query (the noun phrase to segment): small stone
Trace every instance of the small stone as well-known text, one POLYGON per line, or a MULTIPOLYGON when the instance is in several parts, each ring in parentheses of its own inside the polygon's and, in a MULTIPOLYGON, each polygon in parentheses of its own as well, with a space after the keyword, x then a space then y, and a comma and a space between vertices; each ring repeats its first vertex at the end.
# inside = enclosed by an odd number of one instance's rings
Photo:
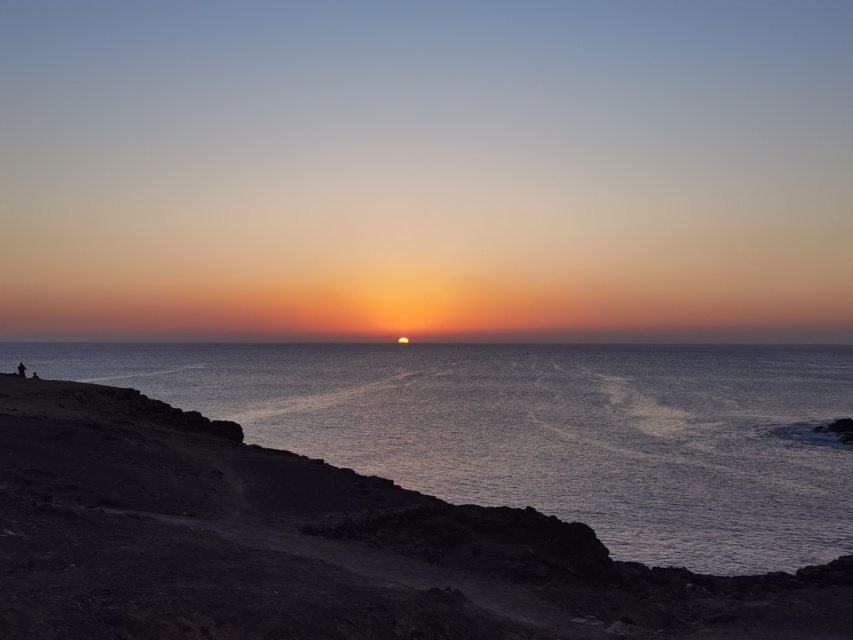
POLYGON ((624 638, 630 637, 632 635, 628 625, 621 621, 616 621, 605 629, 606 634, 624 638))

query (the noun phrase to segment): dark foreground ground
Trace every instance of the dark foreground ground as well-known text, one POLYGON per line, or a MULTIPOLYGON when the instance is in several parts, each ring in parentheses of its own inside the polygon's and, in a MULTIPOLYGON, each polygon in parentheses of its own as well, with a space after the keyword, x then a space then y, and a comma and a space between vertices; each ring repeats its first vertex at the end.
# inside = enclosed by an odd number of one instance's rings
POLYGON ((0 639, 157 639, 556 638, 853 639, 853 555, 791 574, 730 578, 698 575, 679 569, 651 569, 635 563, 614 563, 589 526, 561 522, 528 509, 461 507, 397 487, 386 479, 362 476, 293 454, 243 445, 238 425, 210 421, 193 412, 183 412, 129 390, 79 383, 0 377, 0 639))

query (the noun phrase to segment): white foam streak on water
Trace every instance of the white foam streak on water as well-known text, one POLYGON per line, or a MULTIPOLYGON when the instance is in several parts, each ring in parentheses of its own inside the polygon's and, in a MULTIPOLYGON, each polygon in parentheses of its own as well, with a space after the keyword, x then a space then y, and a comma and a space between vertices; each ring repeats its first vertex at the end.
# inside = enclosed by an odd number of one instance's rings
POLYGON ((616 558, 718 573, 745 573, 792 569, 853 552, 853 495, 849 490, 853 448, 837 445, 832 437, 813 434, 810 427, 853 412, 853 347, 487 347, 247 345, 0 345, 0 356, 13 365, 22 360, 46 378, 110 381, 128 380, 145 394, 217 418, 234 419, 243 424, 248 442, 288 449, 366 473, 393 478, 398 484, 460 503, 525 506, 591 525, 616 558))
POLYGON ((342 389, 332 392, 301 396, 296 398, 280 399, 260 403, 250 410, 226 415, 226 419, 241 423, 246 422, 251 423, 292 414, 307 413, 325 409, 351 402, 360 396, 383 391, 393 389, 402 381, 416 374, 413 373, 400 373, 384 380, 342 389))
MULTIPOLYGON (((595 374, 601 382, 603 390, 609 398, 611 404, 616 405, 632 419, 631 423, 649 435, 660 437, 669 437, 688 427, 688 423, 694 416, 689 412, 679 408, 662 404, 632 387, 630 380, 624 377, 595 374)), ((695 423, 694 427, 701 426, 695 423)))
POLYGON ((189 365, 177 368, 157 371, 143 372, 134 373, 122 375, 115 375, 103 377, 80 379, 79 382, 92 383, 98 383, 112 381, 159 376, 184 372, 198 369, 202 369, 207 365, 200 364, 198 365, 189 365))

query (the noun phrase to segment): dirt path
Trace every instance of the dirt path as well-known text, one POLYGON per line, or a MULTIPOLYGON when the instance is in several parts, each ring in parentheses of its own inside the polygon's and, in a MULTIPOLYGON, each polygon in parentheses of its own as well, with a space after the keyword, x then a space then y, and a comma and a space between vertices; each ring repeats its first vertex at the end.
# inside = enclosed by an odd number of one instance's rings
POLYGON ((458 590, 470 601, 482 608, 524 624, 536 626, 557 633, 569 633, 572 638, 593 639, 608 637, 604 632, 605 623, 599 626, 585 625, 572 622, 572 614, 537 600, 522 586, 479 577, 443 567, 423 563, 392 552, 360 544, 311 536, 292 531, 222 520, 209 520, 190 517, 118 510, 109 510, 116 513, 129 513, 154 519, 167 524, 187 527, 195 531, 209 533, 237 544, 256 549, 276 551, 325 561, 363 576, 388 584, 402 585, 420 590, 449 588, 458 590))

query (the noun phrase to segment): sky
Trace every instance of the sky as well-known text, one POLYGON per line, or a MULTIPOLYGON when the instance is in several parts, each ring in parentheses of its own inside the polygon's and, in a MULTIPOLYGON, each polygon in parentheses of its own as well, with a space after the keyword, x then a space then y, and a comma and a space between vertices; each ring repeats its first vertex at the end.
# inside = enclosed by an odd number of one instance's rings
POLYGON ((415 342, 853 342, 853 2, 816 0, 430 1, 0 0, 0 340, 394 341, 404 334, 415 342))

